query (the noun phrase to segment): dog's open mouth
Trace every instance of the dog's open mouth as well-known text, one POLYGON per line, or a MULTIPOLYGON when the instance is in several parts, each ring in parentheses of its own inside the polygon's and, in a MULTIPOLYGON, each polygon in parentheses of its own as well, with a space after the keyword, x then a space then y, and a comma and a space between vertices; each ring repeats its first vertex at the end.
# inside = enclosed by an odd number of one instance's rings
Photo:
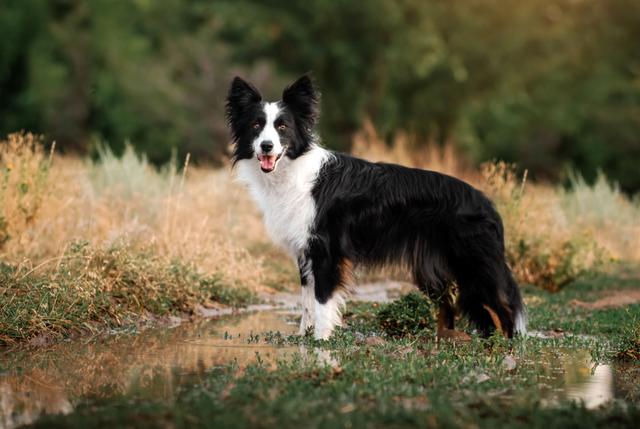
POLYGON ((268 173, 274 170, 278 161, 281 157, 284 151, 277 155, 268 155, 262 154, 256 155, 260 163, 261 170, 266 173, 268 173))

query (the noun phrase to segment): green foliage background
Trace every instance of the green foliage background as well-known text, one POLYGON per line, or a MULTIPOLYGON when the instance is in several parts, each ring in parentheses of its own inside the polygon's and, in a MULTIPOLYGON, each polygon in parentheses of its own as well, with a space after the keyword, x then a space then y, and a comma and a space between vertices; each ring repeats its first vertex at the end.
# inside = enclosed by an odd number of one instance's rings
POLYGON ((94 141, 107 140, 117 152, 129 140, 157 164, 168 160, 173 149, 194 154, 195 160, 221 160, 228 142, 223 112, 225 94, 230 77, 238 73, 255 82, 268 96, 277 98, 284 84, 298 75, 311 70, 323 91, 322 135, 327 146, 347 150, 352 136, 368 117, 387 140, 400 131, 407 132, 424 144, 453 142, 477 162, 495 158, 516 162, 539 178, 559 179, 568 165, 580 169, 587 178, 594 178, 599 168, 631 193, 640 189, 640 4, 635 0, 524 0, 512 3, 501 0, 370 0, 363 3, 345 0, 217 0, 3 0, 0 17, 0 134, 25 129, 44 134, 64 150, 90 151, 94 141))

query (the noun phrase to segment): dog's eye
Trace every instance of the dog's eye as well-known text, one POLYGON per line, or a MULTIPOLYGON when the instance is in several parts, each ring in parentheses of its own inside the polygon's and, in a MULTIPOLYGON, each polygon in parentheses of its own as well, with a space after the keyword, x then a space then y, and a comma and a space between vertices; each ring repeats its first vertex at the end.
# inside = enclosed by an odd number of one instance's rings
POLYGON ((286 125, 285 124, 282 124, 278 125, 277 129, 280 131, 282 131, 286 129, 286 125))
POLYGON ((259 129, 261 125, 259 121, 255 121, 257 122, 254 122, 252 126, 254 130, 255 129, 259 129))

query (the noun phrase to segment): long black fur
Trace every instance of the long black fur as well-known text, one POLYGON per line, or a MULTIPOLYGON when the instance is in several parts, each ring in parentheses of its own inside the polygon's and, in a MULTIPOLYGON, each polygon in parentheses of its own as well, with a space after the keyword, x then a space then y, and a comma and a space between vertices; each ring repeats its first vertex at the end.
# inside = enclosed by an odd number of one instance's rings
POLYGON ((312 242, 307 256, 313 261, 316 293, 321 302, 328 300, 340 279, 340 261, 345 259, 357 264, 380 266, 388 264, 401 264, 409 268, 418 287, 435 300, 443 299, 452 282, 457 283, 459 290, 459 307, 484 335, 493 331, 494 325, 483 303, 496 312, 507 335, 512 337, 514 330, 514 317, 523 311, 519 289, 505 261, 503 225, 500 217, 489 199, 465 182, 437 172, 408 168, 393 164, 373 163, 342 154, 336 154, 335 159, 325 164, 313 189, 317 210, 312 242))

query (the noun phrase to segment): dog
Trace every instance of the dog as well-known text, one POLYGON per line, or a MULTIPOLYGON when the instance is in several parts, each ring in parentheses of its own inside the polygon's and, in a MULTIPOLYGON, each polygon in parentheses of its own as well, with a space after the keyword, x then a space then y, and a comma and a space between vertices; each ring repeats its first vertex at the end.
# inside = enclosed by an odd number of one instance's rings
POLYGON ((509 338, 526 330, 526 315, 519 288, 506 261, 502 221, 493 204, 483 193, 459 179, 436 172, 385 163, 374 163, 322 148, 316 129, 319 117, 320 95, 309 76, 304 75, 283 90, 281 101, 266 102, 254 86, 238 76, 232 80, 226 102, 226 114, 233 141, 232 161, 240 181, 245 183, 261 211, 268 235, 296 261, 299 269, 302 292, 301 335, 313 328, 314 338, 327 339, 341 322, 341 311, 345 303, 345 293, 355 267, 394 264, 408 268, 418 288, 439 304, 438 338, 454 331, 456 309, 465 315, 482 336, 487 336, 497 329, 509 338), (453 284, 457 287, 457 303, 453 302, 449 291, 453 284))

